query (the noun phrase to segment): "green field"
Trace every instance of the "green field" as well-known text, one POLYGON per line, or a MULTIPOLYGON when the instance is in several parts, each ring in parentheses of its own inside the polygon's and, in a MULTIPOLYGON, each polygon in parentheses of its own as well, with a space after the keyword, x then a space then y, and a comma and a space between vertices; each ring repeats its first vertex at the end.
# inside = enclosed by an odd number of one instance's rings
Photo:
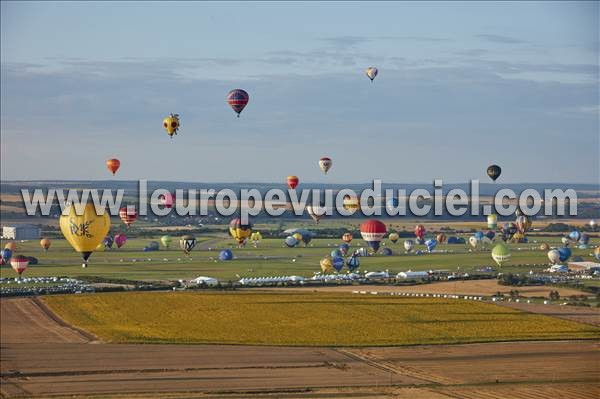
MULTIPOLYGON (((283 275, 301 275, 307 277, 320 270, 319 260, 340 244, 342 240, 331 238, 315 238, 308 247, 286 248, 282 239, 263 239, 256 249, 250 244, 243 248, 237 248, 231 237, 197 234, 198 244, 189 258, 179 248, 176 233, 174 231, 172 249, 153 252, 143 252, 142 248, 152 239, 130 239, 123 248, 94 253, 90 259, 90 267, 82 270, 80 255, 74 252, 65 240, 54 239, 49 252, 44 252, 37 241, 17 242, 17 253, 38 257, 40 264, 30 266, 23 276, 65 276, 69 277, 90 276, 136 280, 165 280, 188 279, 203 275, 225 280, 238 280, 238 275, 242 277, 283 275), (231 247, 237 259, 226 262, 216 260, 220 249, 231 247)), ((452 253, 436 253, 419 256, 404 254, 402 238, 396 245, 386 240, 383 244, 395 251, 393 256, 378 255, 361 259, 361 270, 389 270, 394 273, 409 270, 447 269, 451 271, 470 272, 484 266, 496 266, 491 257, 489 249, 470 252, 468 245, 441 245, 436 249, 452 251, 452 253)), ((512 260, 500 270, 507 272, 526 272, 548 268, 546 253, 538 249, 540 241, 547 242, 551 245, 560 246, 559 237, 535 237, 536 244, 511 244, 512 260)), ((573 249, 573 256, 581 256, 587 260, 592 260, 591 250, 573 249)), ((9 265, 0 268, 0 276, 5 277, 15 276, 9 265)), ((350 247, 355 249, 366 245, 361 239, 355 238, 350 247)), ((425 250, 424 246, 419 245, 417 249, 425 250)))
POLYGON ((160 293, 119 293, 78 296, 69 295, 43 297, 44 301, 67 322, 93 333, 103 340, 114 342, 254 344, 259 345, 360 346, 431 344, 524 340, 575 339, 600 338, 600 329, 592 326, 530 313, 526 313, 495 305, 470 301, 422 298, 416 299, 345 294, 310 293, 207 293, 164 292, 160 293))

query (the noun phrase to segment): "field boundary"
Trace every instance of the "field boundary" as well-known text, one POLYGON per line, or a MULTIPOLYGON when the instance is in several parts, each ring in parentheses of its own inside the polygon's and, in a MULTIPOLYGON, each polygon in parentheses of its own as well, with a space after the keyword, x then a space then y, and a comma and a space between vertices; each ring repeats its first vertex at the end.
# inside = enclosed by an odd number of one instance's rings
POLYGON ((53 321, 62 327, 70 329, 78 334, 88 342, 85 343, 101 343, 100 338, 80 328, 76 327, 62 319, 59 315, 54 312, 41 300, 36 296, 31 297, 31 302, 36 306, 48 317, 53 321))

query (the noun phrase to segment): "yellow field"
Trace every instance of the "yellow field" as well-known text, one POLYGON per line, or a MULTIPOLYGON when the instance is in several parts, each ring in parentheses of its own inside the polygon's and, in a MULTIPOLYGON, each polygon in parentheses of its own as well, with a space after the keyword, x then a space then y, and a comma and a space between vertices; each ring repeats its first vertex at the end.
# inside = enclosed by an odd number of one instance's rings
POLYGON ((587 325, 518 311, 490 304, 467 301, 423 298, 416 299, 364 295, 317 293, 206 293, 161 292, 157 293, 122 293, 76 296, 49 296, 42 299, 67 322, 95 334, 103 340, 115 342, 154 342, 329 346, 363 346, 455 343, 524 340, 600 338, 600 329, 587 325))

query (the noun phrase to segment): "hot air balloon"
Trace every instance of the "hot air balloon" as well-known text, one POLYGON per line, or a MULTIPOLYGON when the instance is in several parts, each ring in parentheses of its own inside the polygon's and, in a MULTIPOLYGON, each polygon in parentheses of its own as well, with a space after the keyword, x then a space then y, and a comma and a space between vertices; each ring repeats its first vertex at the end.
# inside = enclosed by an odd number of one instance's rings
POLYGON ((393 251, 389 248, 384 248, 382 251, 382 255, 386 256, 390 256, 393 255, 393 251))
POLYGON ((561 242, 564 246, 568 246, 571 242, 570 238, 567 236, 561 238, 561 242))
POLYGON ((481 243, 485 246, 490 245, 492 242, 492 240, 486 236, 485 236, 481 239, 481 243))
POLYGON ((109 234, 110 235, 106 235, 102 242, 103 246, 106 248, 112 248, 114 241, 113 237, 109 234))
POLYGON ((517 226, 518 232, 519 232, 524 235, 528 232, 531 227, 532 223, 531 219, 527 216, 525 215, 521 215, 516 218, 516 222, 515 223, 517 226))
POLYGON ((232 259, 233 259, 233 254, 231 250, 229 249, 223 249, 219 254, 219 259, 223 261, 228 261, 232 259))
POLYGON ((589 225, 592 230, 594 230, 595 227, 597 223, 594 219, 593 219, 589 221, 589 225))
POLYGON ((332 257, 332 265, 336 272, 340 272, 343 267, 345 262, 344 258, 339 256, 334 256, 336 257, 332 257))
POLYGON ((290 189, 295 189, 297 186, 299 182, 299 178, 296 176, 292 175, 287 177, 287 184, 290 189))
POLYGON ((568 237, 571 241, 571 242, 575 243, 580 240, 581 236, 581 233, 577 230, 573 230, 573 231, 569 233, 568 237))
POLYGON ((243 245, 250 236, 252 232, 252 225, 250 222, 243 224, 240 218, 235 218, 231 220, 229 227, 229 231, 232 237, 235 239, 239 246, 243 245))
POLYGON ((572 253, 571 249, 567 247, 561 247, 557 249, 559 253, 561 262, 565 262, 568 258, 569 259, 572 253))
POLYGON ((430 251, 430 253, 434 250, 438 243, 439 242, 435 239, 430 239, 426 241, 425 244, 427 247, 429 253, 430 251))
POLYGON ((406 251, 407 252, 411 252, 414 247, 414 242, 411 240, 405 240, 404 243, 404 247, 406 251))
POLYGON ((474 236, 479 240, 481 240, 484 236, 483 232, 479 231, 478 231, 474 233, 474 236))
POLYGON ((379 249, 381 241, 386 234, 387 230, 386 225, 382 222, 378 220, 374 219, 370 219, 363 223, 360 227, 360 232, 363 239, 375 252, 379 249))
POLYGON ((292 233, 292 237, 294 237, 298 242, 302 241, 303 237, 301 233, 297 232, 293 234, 292 233))
POLYGON ((43 251, 48 251, 51 245, 51 240, 47 238, 43 238, 40 242, 41 247, 45 250, 43 251))
POLYGON ((10 261, 11 265, 11 266, 16 273, 18 273, 19 279, 20 279, 22 274, 27 268, 29 264, 29 258, 26 257, 22 255, 19 255, 15 257, 12 257, 10 261))
POLYGON ((180 247, 184 252, 187 255, 189 255, 191 251, 192 251, 196 244, 196 239, 194 236, 190 235, 185 235, 180 238, 179 244, 180 242, 180 247))
POLYGON ((110 218, 107 211, 102 215, 97 214, 93 203, 86 204, 71 204, 62 214, 59 222, 62 233, 74 249, 82 254, 83 262, 82 267, 87 267, 89 257, 108 233, 110 228, 110 218))
POLYGON ((446 242, 447 238, 445 234, 443 233, 439 233, 436 237, 437 240, 439 244, 444 244, 446 242))
POLYGON ((262 235, 260 232, 256 231, 251 234, 250 238, 253 243, 254 247, 255 245, 255 248, 262 239, 262 235))
POLYGON ((545 243, 542 243, 540 246, 540 250, 545 251, 549 251, 550 247, 549 244, 545 243))
POLYGON ((339 247, 338 247, 341 252, 342 255, 345 256, 346 256, 350 248, 350 245, 346 243, 342 243, 344 244, 340 244, 339 247))
POLYGON ((513 236, 513 235, 517 233, 518 229, 515 223, 509 222, 511 223, 506 223, 504 224, 502 229, 503 239, 506 241, 510 240, 513 236))
POLYGON ((344 242, 350 244, 353 239, 353 238, 352 234, 347 232, 342 235, 342 239, 344 242))
POLYGON ((506 244, 502 243, 499 243, 493 248, 492 253, 492 257, 494 261, 499 265, 497 266, 502 266, 507 262, 509 261, 511 257, 511 253, 509 248, 506 244))
POLYGON ((424 226, 422 225, 416 225, 415 228, 414 232, 416 237, 421 240, 423 240, 426 230, 424 226))
POLYGON ((600 261, 600 247, 596 247, 593 254, 594 254, 594 258, 599 261, 600 261))
POLYGON ((116 234, 114 238, 114 241, 117 246, 117 248, 121 248, 125 244, 127 240, 127 236, 125 234, 119 233, 120 234, 116 234))
POLYGON ((347 260, 346 265, 347 265, 349 270, 352 271, 356 270, 360 265, 359 256, 357 255, 353 255, 347 260))
POLYGON ((133 206, 128 206, 120 209, 119 214, 120 218, 127 227, 131 227, 129 226, 134 223, 138 216, 137 212, 133 206))
POLYGON ((162 205, 166 208, 172 208, 172 207, 175 203, 175 196, 169 192, 166 193, 160 196, 160 200, 161 204, 162 205))
POLYGON ((9 249, 12 253, 16 252, 17 247, 15 242, 13 241, 11 241, 7 243, 6 242, 5 249, 9 249))
POLYGON ((554 250, 550 250, 547 255, 549 259, 552 264, 556 264, 561 261, 560 260, 561 255, 557 249, 552 249, 554 250))
POLYGON ((312 219, 318 224, 320 219, 324 217, 326 213, 326 208, 324 207, 319 206, 307 205, 306 208, 307 212, 312 219))
POLYGON ((330 252, 330 256, 333 258, 335 257, 339 257, 343 256, 343 254, 342 252, 338 247, 330 252))
POLYGON ((163 122, 163 126, 167 133, 171 138, 174 134, 176 135, 180 126, 180 122, 179 115, 177 114, 173 114, 171 113, 168 117, 164 118, 163 122))
POLYGON ((487 216, 487 225, 488 229, 494 229, 494 231, 497 227, 497 215, 493 214, 491 214, 487 216))
POLYGON ((399 239, 399 235, 396 233, 391 233, 388 237, 388 238, 391 242, 395 244, 399 239))
POLYGON ((172 241, 172 237, 169 235, 163 235, 160 239, 160 240, 162 244, 165 248, 169 249, 172 241))
POLYGON ((378 73, 378 69, 375 67, 368 67, 365 72, 366 76, 373 82, 378 73))
POLYGON ((239 119, 240 114, 247 104, 249 100, 249 96, 247 92, 241 89, 234 89, 229 92, 227 96, 227 102, 231 107, 237 114, 239 119))
POLYGON ((590 238, 589 234, 583 233, 580 238, 579 240, 579 244, 583 246, 587 246, 589 242, 590 238))
POLYGON ((485 233, 486 234, 484 235, 492 241, 494 240, 496 234, 495 231, 491 230, 489 230, 485 233))
POLYGON ((1 252, 0 250, 0 259, 3 263, 8 263, 12 256, 13 252, 8 248, 4 248, 1 252))
POLYGON ((497 165, 490 165, 487 169, 487 175, 494 181, 498 180, 497 179, 501 174, 501 168, 497 165))
POLYGON ((473 236, 469 237, 469 244, 474 248, 476 248, 478 245, 480 241, 477 236, 473 236))
POLYGON ((343 199, 343 208, 349 212, 350 214, 354 214, 360 207, 360 202, 359 198, 355 195, 353 196, 349 195, 345 195, 343 199))
POLYGON ((332 259, 330 256, 324 257, 326 258, 321 259, 320 263, 321 269, 323 273, 332 273, 333 271, 333 266, 332 259))
POLYGON ((295 247, 299 242, 296 238, 292 236, 288 236, 285 240, 284 243, 285 241, 286 246, 291 247, 295 247))
POLYGON ((120 166, 120 162, 118 159, 114 159, 114 158, 106 161, 106 164, 108 169, 113 175, 114 176, 117 170, 118 170, 120 166))
POLYGON ((328 157, 321 157, 319 161, 319 165, 320 169, 325 173, 323 174, 327 174, 330 169, 331 169, 332 165, 332 160, 328 157))

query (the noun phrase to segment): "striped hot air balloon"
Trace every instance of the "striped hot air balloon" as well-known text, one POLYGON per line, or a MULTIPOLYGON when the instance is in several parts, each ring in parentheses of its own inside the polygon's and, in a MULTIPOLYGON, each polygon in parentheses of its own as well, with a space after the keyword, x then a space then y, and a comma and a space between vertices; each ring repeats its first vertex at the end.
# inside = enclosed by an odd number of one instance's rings
POLYGON ((187 256, 192 251, 196 244, 196 239, 194 236, 190 235, 185 235, 180 238, 180 247, 184 252, 187 256))
POLYGON ((347 232, 342 235, 342 239, 344 242, 349 244, 352 240, 353 238, 352 234, 347 232))
POLYGON ((287 184, 290 189, 295 189, 297 186, 299 182, 299 178, 297 176, 293 175, 289 176, 287 176, 287 184))
POLYGON ((387 230, 386 225, 382 222, 378 220, 374 219, 370 219, 363 223, 360 227, 360 232, 363 239, 375 252, 379 249, 381 240, 386 236, 387 230))
POLYGON ((22 274, 27 268, 29 264, 29 258, 26 257, 22 255, 17 255, 19 256, 13 257, 11 258, 10 262, 12 267, 14 271, 18 273, 19 278, 20 278, 22 274))
POLYGON ((249 101, 249 96, 247 92, 241 89, 234 89, 229 92, 227 96, 227 102, 236 113, 238 117, 249 101))
POLYGON ((134 223, 138 216, 137 212, 134 207, 130 206, 128 206, 120 209, 119 213, 120 219, 128 226, 126 227, 130 227, 130 225, 134 223))

